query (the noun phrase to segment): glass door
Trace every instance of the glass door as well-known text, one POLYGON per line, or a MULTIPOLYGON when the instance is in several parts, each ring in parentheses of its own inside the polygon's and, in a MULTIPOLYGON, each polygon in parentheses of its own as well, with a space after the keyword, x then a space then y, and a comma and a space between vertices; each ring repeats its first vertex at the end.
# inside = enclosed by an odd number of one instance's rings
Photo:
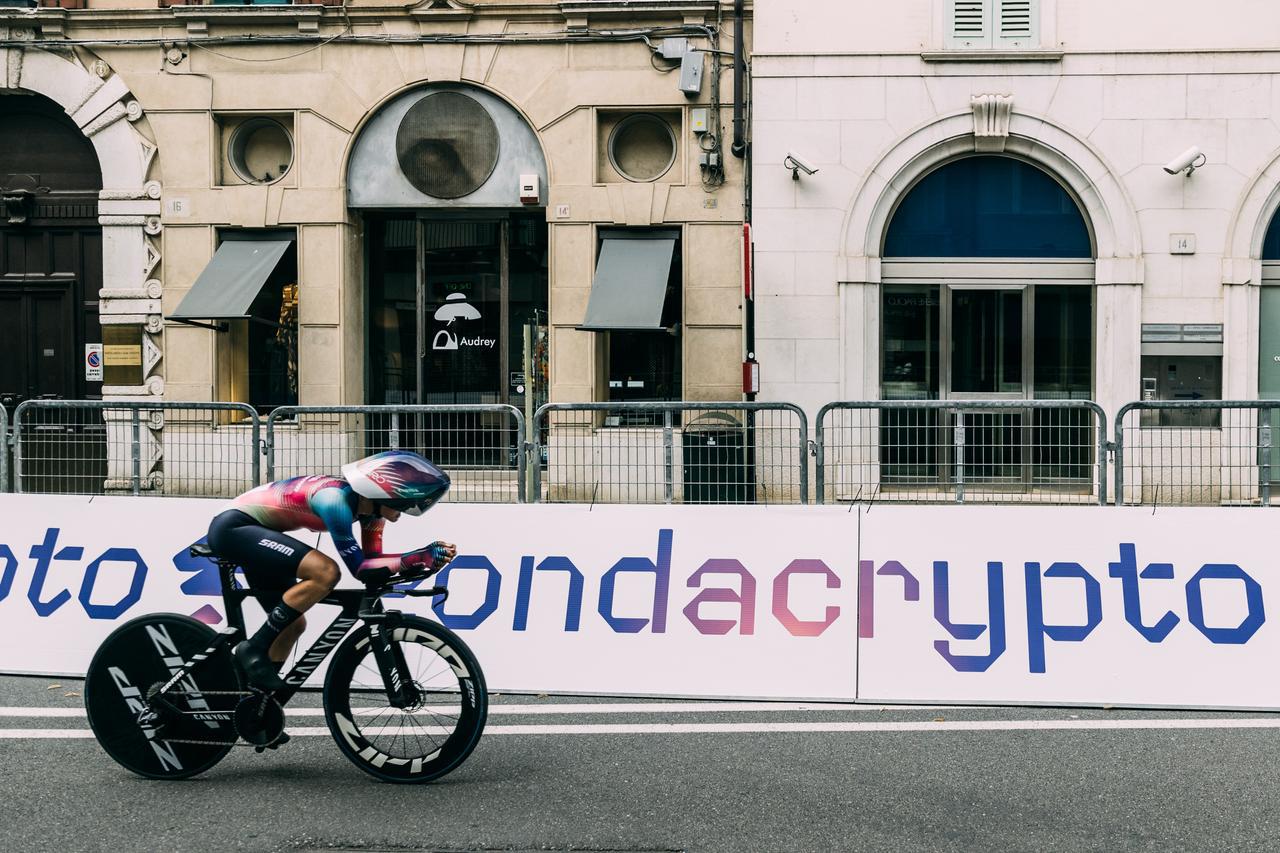
POLYGON ((947 289, 950 298, 949 397, 966 399, 1026 399, 1027 379, 1024 368, 1028 361, 1023 331, 1025 324, 1024 289, 969 289, 952 286, 947 289))
MULTIPOLYGON (((528 411, 547 399, 549 387, 547 364, 547 227, 542 210, 414 214, 371 215, 368 225, 369 398, 371 403, 464 406, 509 404, 528 411)), ((511 418, 503 412, 445 411, 399 418, 394 424, 383 415, 366 417, 367 445, 372 450, 395 446, 416 448, 443 465, 493 468, 515 465, 517 442, 511 418)))
MULTIPOLYGON (((1029 369, 1031 361, 1028 314, 1030 301, 1025 287, 1007 288, 950 286, 946 288, 948 297, 947 396, 954 399, 1028 399, 1029 369)), ((953 415, 953 426, 962 427, 963 456, 953 461, 956 479, 969 483, 1021 483, 1026 479, 1028 411, 993 408, 989 411, 971 410, 953 415)))

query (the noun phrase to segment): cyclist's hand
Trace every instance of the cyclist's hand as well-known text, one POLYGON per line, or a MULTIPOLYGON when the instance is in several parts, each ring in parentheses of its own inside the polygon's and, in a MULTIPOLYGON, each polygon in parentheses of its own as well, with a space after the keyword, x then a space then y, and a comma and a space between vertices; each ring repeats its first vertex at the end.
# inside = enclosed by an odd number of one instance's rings
POLYGON ((421 572, 432 573, 445 567, 456 555, 456 546, 450 543, 436 542, 424 548, 404 554, 401 558, 402 572, 421 572))

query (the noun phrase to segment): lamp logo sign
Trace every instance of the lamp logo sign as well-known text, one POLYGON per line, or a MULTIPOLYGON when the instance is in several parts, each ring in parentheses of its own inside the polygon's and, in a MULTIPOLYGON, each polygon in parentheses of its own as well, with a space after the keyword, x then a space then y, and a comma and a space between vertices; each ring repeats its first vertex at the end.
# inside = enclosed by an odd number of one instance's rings
POLYGON ((454 330, 459 321, 471 321, 480 320, 482 316, 479 310, 466 301, 466 294, 459 292, 449 293, 445 302, 434 312, 434 319, 445 324, 445 328, 438 330, 433 339, 432 349, 436 351, 455 351, 463 347, 477 347, 490 349, 496 346, 496 338, 487 338, 479 336, 468 337, 454 330))

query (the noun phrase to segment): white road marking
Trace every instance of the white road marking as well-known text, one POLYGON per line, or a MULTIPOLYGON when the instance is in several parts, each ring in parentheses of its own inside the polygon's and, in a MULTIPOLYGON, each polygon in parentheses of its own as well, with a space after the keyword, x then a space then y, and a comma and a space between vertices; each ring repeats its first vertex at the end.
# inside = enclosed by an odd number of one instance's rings
MULTIPOLYGON (((848 712, 934 710, 955 706, 908 705, 880 705, 812 702, 806 703, 762 702, 656 702, 507 704, 490 705, 489 715, 517 715, 604 714, 698 713, 830 711, 848 712)), ((83 717, 87 715, 83 708, 45 708, 27 706, 23 707, 0 707, 0 717, 59 718, 83 717)), ((314 707, 289 707, 285 709, 287 717, 323 716, 323 709, 314 707)), ((431 706, 421 712, 450 713, 457 709, 446 706, 431 706)), ((385 709, 356 710, 356 715, 380 713, 385 709)))
MULTIPOLYGON (((602 735, 657 734, 772 733, 881 733, 906 732, 1042 731, 1262 729, 1280 729, 1280 717, 1270 718, 1240 718, 1068 720, 981 720, 931 721, 727 723, 529 725, 498 725, 485 727, 484 735, 602 735)), ((0 729, 0 739, 77 739, 92 738, 92 731, 85 729, 18 729, 0 729)), ((329 736, 328 727, 297 727, 287 729, 292 736, 329 736)), ((421 728, 405 728, 378 727, 377 731, 381 736, 422 732, 421 728)))

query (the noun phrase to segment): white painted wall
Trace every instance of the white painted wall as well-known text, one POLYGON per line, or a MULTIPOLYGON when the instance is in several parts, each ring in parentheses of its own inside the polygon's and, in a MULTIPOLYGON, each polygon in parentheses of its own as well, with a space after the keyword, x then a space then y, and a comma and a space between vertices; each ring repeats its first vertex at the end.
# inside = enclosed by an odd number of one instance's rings
POLYGON ((754 214, 757 256, 757 343, 765 399, 798 401, 813 413, 825 400, 877 397, 879 228, 859 210, 902 190, 912 151, 973 149, 970 99, 988 92, 1012 96, 1014 140, 1047 164, 1058 158, 1086 188, 1098 186, 1098 244, 1113 243, 1099 258, 1096 396, 1111 412, 1139 395, 1138 355, 1141 323, 1225 323, 1224 397, 1256 397, 1258 254, 1261 234, 1280 200, 1280 61, 1274 34, 1280 31, 1280 2, 1227 0, 1209 7, 1188 1, 1115 3, 1102 0, 1041 0, 1041 29, 1049 50, 1031 58, 941 51, 947 0, 762 0, 758 5, 753 95, 754 214), (1208 163, 1189 178, 1167 175, 1160 166, 1193 143, 1204 149, 1208 163), (795 182, 781 162, 792 149, 821 167, 818 174, 795 182), (1171 255, 1170 234, 1195 234, 1195 255, 1171 255))
MULTIPOLYGON (((1275 48, 1275 34, 1280 31, 1280 5, 1270 0, 1223 0, 1212 5, 1193 0, 1041 0, 1042 46, 1081 52, 1241 50, 1267 51, 1275 48)), ((945 0, 759 0, 753 5, 756 24, 755 45, 756 54, 830 54, 867 53, 890 54, 943 47, 945 0)))

